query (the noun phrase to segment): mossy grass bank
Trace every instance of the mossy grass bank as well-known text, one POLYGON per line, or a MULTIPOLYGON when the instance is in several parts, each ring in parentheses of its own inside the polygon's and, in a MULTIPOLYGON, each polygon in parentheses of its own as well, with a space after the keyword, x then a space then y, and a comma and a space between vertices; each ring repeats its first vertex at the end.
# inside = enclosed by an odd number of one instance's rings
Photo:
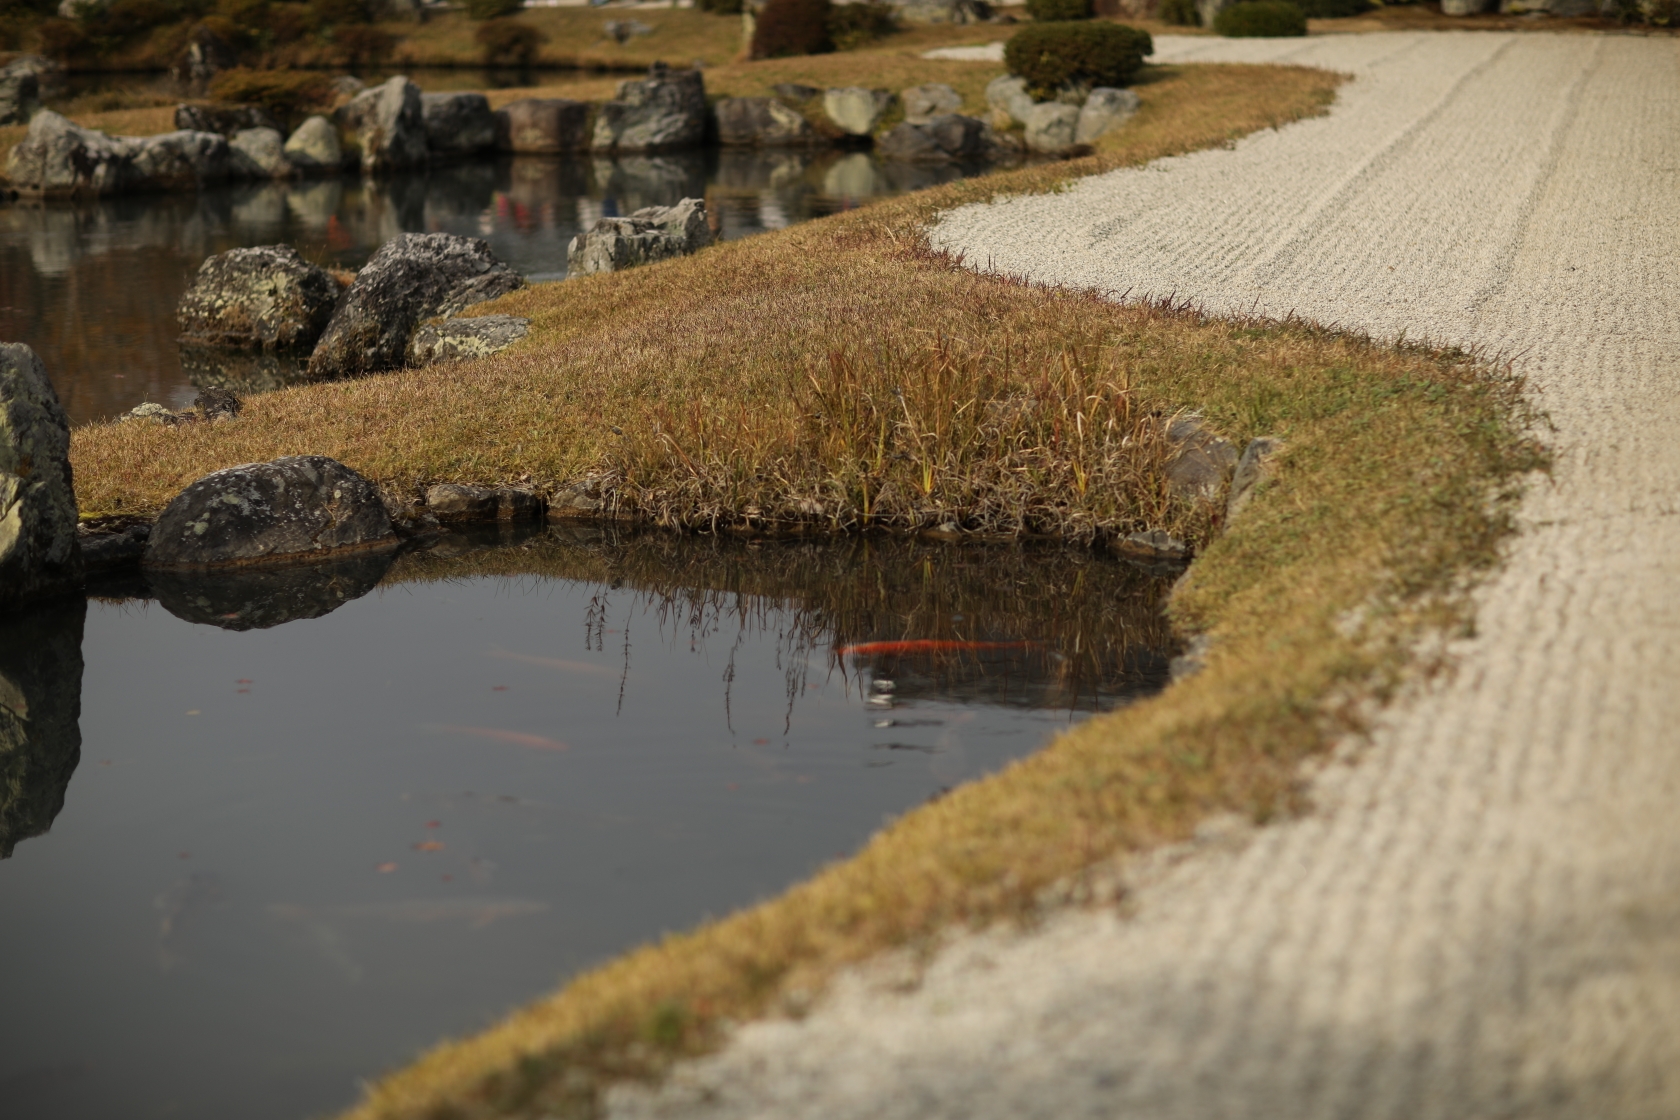
POLYGON ((1211 320, 1186 307, 1128 305, 971 271, 928 250, 924 230, 941 210, 1003 194, 1055 189, 1072 178, 1210 146, 1325 110, 1340 79, 1320 71, 1282 67, 1182 66, 1147 70, 1140 113, 1087 158, 952 184, 638 270, 533 287, 494 306, 534 320, 527 343, 488 360, 252 397, 238 423, 173 427, 105 424, 76 431, 72 456, 85 509, 155 510, 191 478, 232 463, 303 452, 333 455, 399 491, 437 480, 562 486, 593 478, 623 513, 692 526, 919 524, 938 515, 987 531, 1013 528, 1083 535, 1105 525, 1163 524, 1196 540, 1201 555, 1169 600, 1175 627, 1209 637, 1203 669, 1156 698, 1086 722, 1037 755, 901 817, 860 850, 772 901, 642 948, 585 974, 473 1039, 445 1044, 370 1088, 354 1119, 590 1115, 601 1086, 717 1045, 728 1022, 779 1012, 792 992, 818 992, 835 971, 886 949, 926 947, 952 926, 1033 916, 1045 891, 1129 852, 1186 837, 1206 814, 1229 810, 1261 821, 1298 807, 1300 762, 1358 726, 1365 703, 1394 689, 1424 628, 1462 624, 1462 591, 1497 555, 1524 472, 1541 465, 1517 383, 1498 368, 1459 352, 1389 347, 1301 322, 1211 320), (1191 408, 1233 442, 1270 434, 1287 442, 1277 473, 1238 521, 1221 531, 1208 507, 1170 501, 1141 437, 1161 419, 1191 408))

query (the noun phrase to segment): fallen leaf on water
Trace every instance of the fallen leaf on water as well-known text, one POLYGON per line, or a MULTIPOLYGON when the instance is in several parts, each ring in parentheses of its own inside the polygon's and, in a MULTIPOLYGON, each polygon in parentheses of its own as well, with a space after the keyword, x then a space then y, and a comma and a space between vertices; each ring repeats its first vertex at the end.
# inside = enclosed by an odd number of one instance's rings
POLYGON ((390 873, 395 871, 398 865, 394 862, 385 862, 376 866, 377 873, 390 873))
POLYGON ((189 716, 196 716, 201 714, 200 710, 195 709, 193 710, 188 710, 185 714, 189 716))
POLYGON ((428 829, 433 829, 441 827, 441 821, 433 820, 427 822, 424 827, 428 829))
POLYGON ((569 749, 564 743, 538 735, 501 729, 448 725, 437 725, 434 730, 449 731, 539 749, 562 751, 569 749))
POLYGON ((753 741, 755 745, 767 745, 770 741, 765 738, 758 738, 753 741))
POLYGON ((416 850, 423 852, 431 852, 443 850, 445 846, 444 842, 434 841, 422 841, 411 846, 416 850))
POLYGON ((503 685, 499 685, 495 686, 492 686, 492 691, 507 691, 509 686, 503 685))

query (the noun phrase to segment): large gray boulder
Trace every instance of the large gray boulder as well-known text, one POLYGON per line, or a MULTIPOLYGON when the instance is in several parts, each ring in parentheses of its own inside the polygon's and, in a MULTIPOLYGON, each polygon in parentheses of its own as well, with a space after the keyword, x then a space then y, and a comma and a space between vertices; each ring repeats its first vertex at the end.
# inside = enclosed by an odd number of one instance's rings
POLYGON ((590 144, 590 134, 588 129, 589 107, 587 103, 572 100, 527 98, 512 102, 494 114, 496 150, 504 152, 546 154, 586 151, 590 144))
POLYGON ((38 600, 76 592, 82 579, 82 559, 77 536, 78 514, 69 455, 69 424, 45 369, 33 350, 26 345, 0 343, 0 614, 11 612, 38 600))
POLYGON ((591 144, 593 151, 647 152, 700 146, 705 138, 708 114, 702 73, 697 70, 672 71, 656 63, 646 79, 620 82, 615 100, 600 105, 591 144))
POLYGON ((1131 90, 1106 87, 1093 88, 1081 108, 1076 122, 1074 139, 1076 144, 1089 144, 1105 133, 1125 122, 1138 111, 1140 102, 1137 94, 1131 90))
POLYGON ((47 832, 62 808, 68 786, 80 760, 79 719, 83 672, 82 643, 87 601, 78 595, 16 617, 0 619, 0 860, 11 856, 16 843, 47 832))
POLYGON ((278 122, 263 108, 254 105, 182 104, 175 109, 174 123, 177 130, 219 133, 231 139, 240 131, 259 128, 280 129, 278 122))
POLYGON ((938 116, 957 113, 961 110, 963 102, 961 95, 951 86, 940 83, 928 83, 903 90, 900 96, 904 108, 906 121, 913 124, 925 123, 938 116))
POLYGON ((223 181, 228 177, 231 163, 228 139, 216 133, 180 130, 160 135, 141 138, 122 138, 120 142, 129 146, 130 164, 126 189, 132 191, 174 191, 195 189, 205 184, 223 181))
POLYGON ((336 554, 392 547, 399 543, 388 510, 376 486, 348 467, 326 456, 291 456, 264 463, 246 464, 217 471, 192 483, 170 502, 152 528, 144 559, 146 567, 187 570, 226 566, 317 560, 336 554))
POLYGON ((1033 151, 1046 154, 1061 154, 1073 148, 1081 110, 1077 107, 1057 102, 1047 102, 1034 105, 1026 117, 1024 135, 1027 147, 1033 151))
POLYGON ((294 168, 284 152, 284 139, 278 130, 264 127, 240 130, 229 141, 229 173, 232 177, 257 180, 286 178, 294 174, 294 168))
POLYGON ((727 147, 791 147, 811 144, 815 139, 814 130, 803 114, 774 98, 760 97, 721 98, 714 106, 720 145, 727 147))
POLYGON ((424 166, 429 158, 421 92, 418 86, 403 76, 396 76, 381 85, 366 90, 335 110, 333 118, 348 146, 355 148, 363 173, 373 175, 424 166))
POLYGON ((132 153, 128 144, 104 133, 76 126, 55 111, 41 110, 32 117, 27 135, 8 153, 6 171, 12 187, 25 194, 48 197, 100 196, 118 193, 127 187, 131 175, 132 153))
POLYGON ((415 328, 426 319, 452 316, 471 304, 499 297, 524 285, 523 277, 495 257, 484 240, 451 234, 402 234, 383 245, 349 287, 309 360, 308 375, 314 379, 346 377, 403 366, 415 328))
POLYGON ((638 210, 626 217, 602 218, 588 231, 575 237, 568 246, 568 269, 573 275, 615 271, 693 253, 710 244, 713 239, 703 199, 685 198, 673 207, 649 207, 638 210))
POLYGON ((337 282, 324 270, 306 261, 291 246, 279 245, 229 250, 206 259, 178 305, 177 317, 183 343, 274 352, 306 350, 315 344, 330 321, 340 291, 337 282))
POLYGON ((1005 75, 994 79, 986 86, 985 95, 993 114, 992 125, 998 128, 1005 128, 1013 124, 1024 124, 1035 103, 1026 88, 1026 79, 1005 75))
POLYGON ((530 319, 503 315, 476 317, 459 317, 422 325, 416 329, 409 345, 408 365, 417 367, 443 361, 456 361, 487 356, 507 348, 527 335, 530 319))
POLYGON ((287 139, 283 147, 283 154, 294 168, 305 173, 319 173, 336 172, 344 165, 344 154, 337 130, 327 118, 317 115, 306 119, 287 139))
POLYGON ((831 122, 843 132, 855 136, 869 136, 894 102, 894 95, 887 92, 856 87, 825 90, 823 101, 824 110, 831 122))
POLYGON ((954 114, 943 114, 921 124, 902 122, 877 140, 877 151, 889 158, 927 162, 949 162, 960 159, 981 157, 990 153, 995 145, 994 133, 986 123, 976 118, 954 114))
POLYGON ((432 154, 446 156, 467 156, 491 150, 496 144, 496 119, 485 96, 479 93, 434 93, 421 95, 423 123, 427 146, 432 154))
POLYGON ((0 68, 0 125, 27 123, 40 108, 39 77, 36 69, 28 59, 17 59, 0 68))

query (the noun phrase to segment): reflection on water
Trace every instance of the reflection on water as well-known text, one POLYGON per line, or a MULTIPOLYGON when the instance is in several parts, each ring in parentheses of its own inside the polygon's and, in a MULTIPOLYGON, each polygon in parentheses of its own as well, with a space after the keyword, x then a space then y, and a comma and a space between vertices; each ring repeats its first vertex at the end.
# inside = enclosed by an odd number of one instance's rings
POLYGON ((38 609, 22 617, 0 620, 0 860, 11 856, 16 843, 47 832, 64 804, 65 792, 80 759, 79 715, 83 668, 81 648, 85 603, 75 600, 38 609))
POLYGON ((317 263, 357 269, 387 240, 401 232, 444 231, 485 237, 498 255, 535 281, 562 278, 568 241, 599 218, 704 195, 719 216, 723 238, 736 238, 853 206, 869 199, 932 185, 984 168, 896 164, 862 152, 709 152, 629 157, 520 157, 451 166, 375 184, 351 178, 234 186, 190 194, 121 197, 98 202, 0 205, 0 338, 29 343, 42 355, 73 423, 109 417, 150 399, 176 409, 190 404, 195 385, 222 384, 249 390, 271 388, 285 380, 289 363, 271 361, 226 368, 205 354, 182 357, 176 344, 175 306, 205 256, 239 246, 288 243, 317 263))
POLYGON ((11 1114, 39 1120, 114 1115, 296 1120, 350 1104, 356 1083, 549 990, 565 976, 639 942, 766 897, 860 844, 887 817, 1034 749, 1081 714, 1154 691, 1164 680, 1163 580, 1082 551, 859 540, 830 545, 625 535, 595 529, 503 530, 397 556, 381 575, 314 570, 322 594, 305 594, 307 568, 265 590, 246 579, 134 589, 163 601, 96 599, 80 607, 17 622, 1 638, 0 685, 23 697, 34 725, 26 762, 4 745, 8 859, 0 863, 0 947, 8 1014, 0 1017, 0 1090, 11 1114), (842 647, 884 642, 939 642, 929 654, 847 655, 842 647))

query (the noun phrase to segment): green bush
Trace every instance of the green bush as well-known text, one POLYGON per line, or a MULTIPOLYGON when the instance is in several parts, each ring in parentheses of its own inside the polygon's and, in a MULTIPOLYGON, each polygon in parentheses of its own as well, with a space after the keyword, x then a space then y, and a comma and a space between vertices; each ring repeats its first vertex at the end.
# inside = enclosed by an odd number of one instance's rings
POLYGON ((828 21, 829 37, 837 50, 852 50, 884 38, 898 29, 896 12, 892 5, 876 0, 865 0, 856 3, 831 5, 828 21))
POLYGON ((1059 89, 1076 84, 1118 87, 1129 83, 1143 64, 1144 57, 1154 51, 1149 33, 1124 25, 1102 21, 1029 24, 1016 33, 1005 48, 1005 63, 1011 74, 1025 79, 1030 93, 1039 100, 1054 96, 1059 89))
POLYGON ((1306 35, 1306 17, 1300 6, 1287 0, 1245 0, 1221 11, 1214 19, 1214 30, 1220 35, 1230 37, 1289 37, 1306 35))
POLYGON ((743 9, 743 0, 698 0, 696 5, 700 10, 718 14, 729 15, 740 14, 743 9))
POLYGON ((828 29, 832 6, 828 0, 769 0, 757 17, 751 53, 755 59, 797 56, 826 53, 835 49, 828 29))
POLYGON ((1026 12, 1035 22, 1061 22, 1092 19, 1094 15, 1093 0, 1026 0, 1026 12))
POLYGON ((522 0, 466 0, 466 8, 469 18, 482 21, 496 19, 514 15, 522 9, 522 0))
POLYGON ((1180 26, 1201 26, 1200 14, 1194 0, 1161 0, 1159 8, 1159 17, 1164 23, 1180 26))
POLYGON ((529 67, 535 60, 540 46, 548 41, 548 36, 538 28, 511 18, 487 20, 475 31, 475 39, 481 48, 485 65, 529 67))
POLYGON ((88 35, 78 22, 61 18, 48 18, 41 23, 37 31, 42 55, 61 62, 74 60, 88 53, 90 47, 88 35))
POLYGON ((1374 9, 1377 5, 1370 0, 1294 0, 1302 9, 1307 18, 1314 19, 1346 18, 1356 16, 1374 9))

